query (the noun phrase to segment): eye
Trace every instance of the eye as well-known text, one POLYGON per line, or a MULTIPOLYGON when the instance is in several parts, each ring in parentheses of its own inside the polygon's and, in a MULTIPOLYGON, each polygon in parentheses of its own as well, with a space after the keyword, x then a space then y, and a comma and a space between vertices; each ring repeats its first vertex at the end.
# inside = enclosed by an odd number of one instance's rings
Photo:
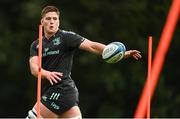
POLYGON ((44 19, 48 20, 51 20, 51 17, 47 17, 44 19))
POLYGON ((53 17, 53 20, 57 20, 57 17, 53 17))

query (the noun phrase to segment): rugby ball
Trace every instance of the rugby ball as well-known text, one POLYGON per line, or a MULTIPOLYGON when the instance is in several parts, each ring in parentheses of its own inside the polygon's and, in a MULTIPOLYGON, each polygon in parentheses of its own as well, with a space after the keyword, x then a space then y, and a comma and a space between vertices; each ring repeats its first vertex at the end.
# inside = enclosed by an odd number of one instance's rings
POLYGON ((124 44, 120 42, 113 42, 109 44, 108 44, 103 51, 102 56, 103 60, 104 60, 108 63, 116 63, 122 59, 123 59, 123 58, 125 54, 126 48, 124 44))

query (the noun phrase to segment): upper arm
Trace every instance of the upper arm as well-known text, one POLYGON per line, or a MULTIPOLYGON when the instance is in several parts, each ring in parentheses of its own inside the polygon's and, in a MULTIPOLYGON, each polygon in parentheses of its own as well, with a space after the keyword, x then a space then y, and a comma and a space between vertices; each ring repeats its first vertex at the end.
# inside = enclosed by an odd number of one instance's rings
POLYGON ((38 56, 33 56, 31 57, 30 57, 29 61, 31 72, 33 69, 33 67, 37 67, 38 65, 38 56))
POLYGON ((29 62, 32 63, 38 63, 38 56, 33 56, 29 58, 29 62))
POLYGON ((38 65, 38 44, 37 40, 33 42, 30 47, 30 56, 29 60, 30 68, 32 69, 33 64, 34 65, 38 65))
POLYGON ((87 39, 86 39, 80 44, 79 48, 83 50, 89 51, 91 49, 92 45, 92 41, 91 41, 87 39))

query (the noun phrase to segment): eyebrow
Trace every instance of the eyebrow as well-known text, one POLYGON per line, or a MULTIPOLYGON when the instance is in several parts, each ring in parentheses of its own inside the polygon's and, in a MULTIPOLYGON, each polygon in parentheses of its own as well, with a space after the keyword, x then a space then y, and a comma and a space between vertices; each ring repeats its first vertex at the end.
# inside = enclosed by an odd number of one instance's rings
POLYGON ((57 17, 45 17, 45 19, 54 19, 55 20, 59 18, 57 17))

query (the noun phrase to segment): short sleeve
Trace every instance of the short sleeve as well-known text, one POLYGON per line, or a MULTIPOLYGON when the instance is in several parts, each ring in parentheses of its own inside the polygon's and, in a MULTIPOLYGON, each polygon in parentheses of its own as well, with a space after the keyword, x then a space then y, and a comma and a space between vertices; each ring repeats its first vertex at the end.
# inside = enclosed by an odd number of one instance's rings
POLYGON ((85 40, 85 38, 73 32, 70 32, 66 31, 65 39, 66 45, 67 46, 71 49, 75 49, 79 47, 81 43, 85 40))
POLYGON ((37 45, 37 41, 35 41, 31 44, 30 49, 30 57, 34 56, 38 56, 38 50, 37 45))

